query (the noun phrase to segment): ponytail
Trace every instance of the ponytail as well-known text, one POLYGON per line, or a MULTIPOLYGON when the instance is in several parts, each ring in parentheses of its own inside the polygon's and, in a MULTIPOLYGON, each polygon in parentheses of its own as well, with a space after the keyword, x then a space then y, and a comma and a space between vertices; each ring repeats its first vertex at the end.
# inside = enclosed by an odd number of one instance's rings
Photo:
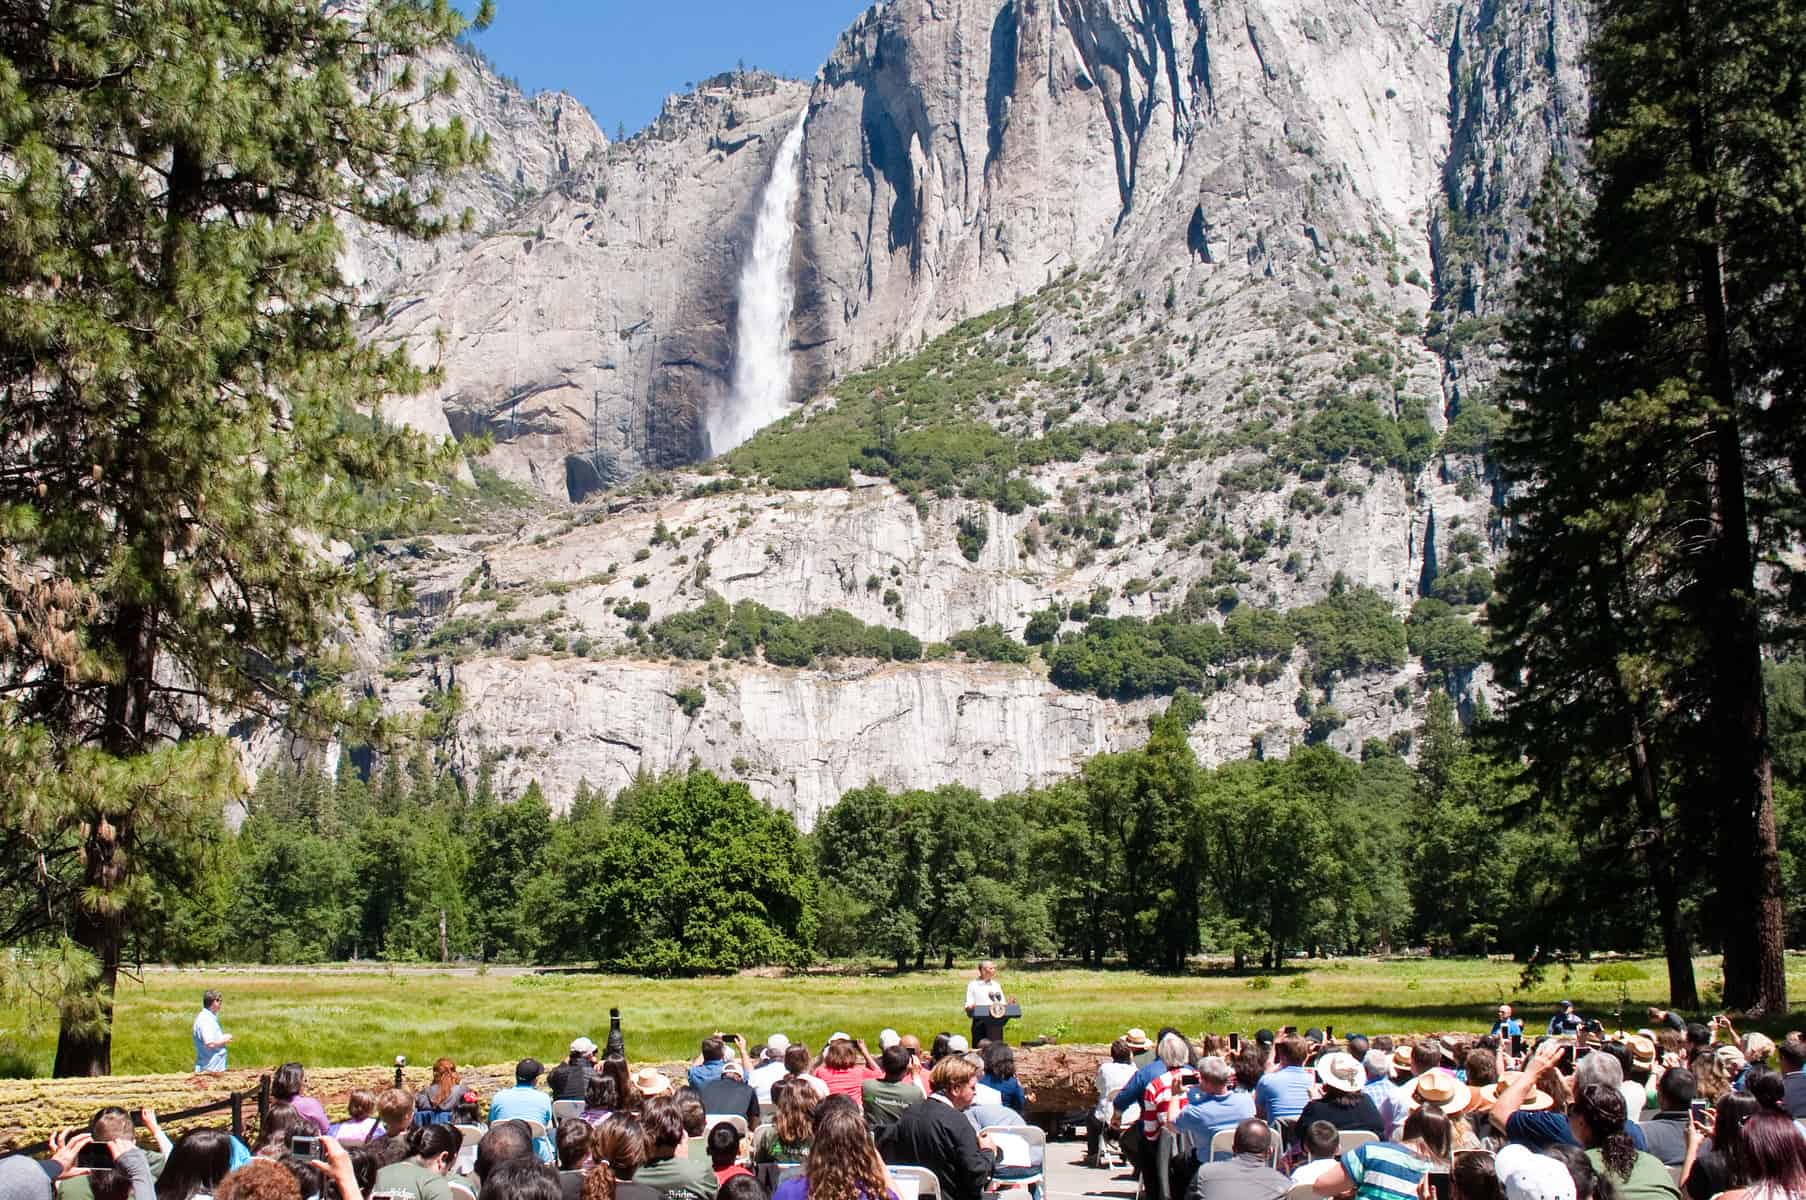
POLYGON ((408 1156, 423 1159, 431 1159, 443 1155, 456 1156, 460 1151, 463 1138, 461 1132, 454 1126, 446 1124, 415 1125, 405 1136, 408 1156))
POLYGON ((1575 1109, 1585 1122, 1601 1154, 1605 1168, 1604 1175, 1620 1182, 1627 1182, 1636 1164, 1638 1149, 1626 1130, 1627 1112, 1624 1096, 1617 1088, 1604 1084, 1592 1084, 1582 1089, 1575 1102, 1575 1109))
POLYGON ((615 1200, 617 1181, 610 1162, 604 1158, 594 1162, 584 1177, 581 1192, 580 1200, 615 1200))

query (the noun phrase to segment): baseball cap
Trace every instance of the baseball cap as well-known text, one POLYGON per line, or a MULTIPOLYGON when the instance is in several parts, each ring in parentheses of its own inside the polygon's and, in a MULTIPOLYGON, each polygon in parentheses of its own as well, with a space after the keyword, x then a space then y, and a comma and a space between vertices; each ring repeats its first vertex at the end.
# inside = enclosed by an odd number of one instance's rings
POLYGON ((830 1043, 836 1041, 852 1041, 850 1035, 844 1032, 837 1031, 831 1035, 828 1039, 830 1043))
POLYGON ((901 1043, 901 1037, 895 1030, 887 1027, 879 1032, 878 1039, 881 1050, 888 1049, 901 1043))
POLYGON ((723 1077, 730 1076, 740 1079, 744 1079, 744 1072, 738 1060, 731 1058, 724 1060, 722 1071, 723 1077))
POLYGON ((772 1057, 782 1056, 788 1049, 791 1043, 787 1036, 780 1032, 770 1035, 766 1044, 766 1049, 772 1057))
POLYGON ((953 1053, 965 1053, 970 1049, 967 1040, 963 1035, 953 1034, 948 1038, 948 1050, 953 1053))
POLYGON ((581 1036, 570 1042, 569 1053, 591 1054, 597 1050, 597 1045, 588 1036, 581 1036))

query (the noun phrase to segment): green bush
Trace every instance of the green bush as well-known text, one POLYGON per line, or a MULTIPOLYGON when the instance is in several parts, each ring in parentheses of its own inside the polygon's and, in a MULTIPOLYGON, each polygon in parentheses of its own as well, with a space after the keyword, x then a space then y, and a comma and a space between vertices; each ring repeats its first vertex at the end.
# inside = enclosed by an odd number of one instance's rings
POLYGON ((687 718, 694 718, 706 704, 706 696, 702 689, 692 685, 679 689, 673 696, 674 701, 687 718))
POLYGON ((952 648, 969 658, 985 661, 1023 663, 1029 659, 1031 652, 1027 646, 1017 641, 996 624, 987 624, 974 629, 957 633, 948 640, 952 648))

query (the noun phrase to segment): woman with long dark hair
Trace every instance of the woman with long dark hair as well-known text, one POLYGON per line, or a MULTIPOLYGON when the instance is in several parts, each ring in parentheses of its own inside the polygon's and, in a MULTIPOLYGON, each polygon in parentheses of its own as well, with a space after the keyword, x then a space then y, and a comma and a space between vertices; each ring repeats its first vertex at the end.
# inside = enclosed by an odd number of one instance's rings
POLYGON ((613 1112, 622 1108, 619 1085, 614 1075, 604 1072, 597 1072, 587 1081, 585 1091, 585 1110, 580 1114, 583 1121, 593 1127, 613 1112))
POLYGON ((1020 1114, 1025 1112, 1027 1100, 1024 1090, 1016 1075, 1016 1068, 1013 1051, 1006 1042, 987 1042, 982 1051, 984 1071, 979 1080, 980 1086, 988 1086, 999 1092, 1004 1105, 1020 1114))
POLYGON ((599 1063, 599 1073, 615 1080, 617 1096, 616 1109, 635 1114, 641 1109, 642 1099, 633 1083, 631 1071, 625 1058, 619 1055, 609 1055, 599 1063))
POLYGON ((376 1190, 384 1192, 407 1192, 419 1200, 452 1200, 452 1193, 445 1177, 453 1170, 462 1142, 462 1134, 453 1126, 447 1124, 415 1125, 398 1141, 405 1145, 405 1157, 382 1167, 376 1175, 376 1190))
POLYGON ((1627 1105, 1622 1091, 1610 1084, 1596 1083, 1580 1088, 1567 1115, 1576 1138, 1587 1150, 1587 1155, 1597 1174, 1609 1184, 1614 1200, 1678 1200, 1679 1192, 1666 1167, 1654 1156, 1639 1150, 1627 1131, 1627 1105))
POLYGON ((1764 1110, 1745 1122, 1733 1165, 1740 1186, 1724 1195, 1723 1200, 1803 1200, 1806 1196, 1806 1142, 1790 1117, 1764 1110))
POLYGON ((813 1088, 799 1077, 784 1077, 773 1083, 772 1093, 776 1108, 771 1127, 762 1134, 752 1149, 755 1163, 783 1162, 790 1163, 800 1162, 811 1147, 814 1129, 814 1116, 819 1100, 813 1088))
POLYGON ((281 1064, 271 1076, 270 1093, 275 1102, 288 1104, 315 1126, 318 1134, 324 1136, 330 1132, 331 1123, 320 1100, 305 1094, 305 1075, 303 1065, 297 1061, 281 1064))
POLYGON ((847 1096, 835 1096, 821 1102, 817 1111, 813 1139, 803 1173, 778 1185, 772 1200, 881 1200, 892 1196, 885 1164, 878 1153, 860 1107, 847 1096))
POLYGON ((164 1165, 156 1187, 158 1200, 210 1200, 214 1190, 229 1172, 232 1158, 232 1136, 224 1130, 200 1128, 190 1130, 177 1139, 164 1165))
POLYGON ((1734 1167, 1738 1155, 1744 1125, 1760 1111, 1759 1101, 1750 1096, 1732 1093, 1720 1098, 1714 1108, 1707 1110, 1703 1124, 1689 1121, 1687 1150, 1682 1169, 1682 1185, 1690 1200, 1709 1200, 1735 1186, 1734 1167))

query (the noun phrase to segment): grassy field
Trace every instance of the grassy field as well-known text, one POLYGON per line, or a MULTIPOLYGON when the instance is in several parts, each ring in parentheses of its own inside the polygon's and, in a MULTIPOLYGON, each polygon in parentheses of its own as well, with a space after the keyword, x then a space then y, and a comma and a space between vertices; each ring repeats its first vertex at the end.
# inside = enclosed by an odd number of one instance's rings
MULTIPOLYGON (((673 1060, 694 1055, 699 1035, 715 1029, 742 1032, 755 1042, 778 1030, 815 1048, 828 1033, 841 1028, 872 1042, 885 1024, 923 1036, 964 1029, 963 992, 972 970, 811 974, 804 976, 652 980, 603 975, 333 968, 180 970, 154 969, 119 990, 113 1066, 118 1073, 177 1072, 191 1067, 189 1027, 204 987, 224 991, 223 1026, 235 1035, 230 1062, 246 1067, 297 1059, 321 1067, 386 1063, 399 1053, 419 1064, 446 1053, 463 1063, 495 1063, 531 1054, 551 1062, 579 1032, 603 1040, 610 1005, 622 1008, 630 1055, 637 1060, 673 1060)), ((1063 1042, 1105 1042, 1131 1024, 1152 1030, 1170 1021, 1191 1033, 1291 1024, 1370 1032, 1484 1031, 1499 1000, 1510 999, 1534 1026, 1565 996, 1610 1025, 1621 985, 1595 979, 1593 964, 1551 968, 1544 984, 1526 993, 1518 991, 1519 968, 1510 962, 1351 959, 1296 963, 1270 976, 1204 972, 1181 976, 1004 965, 1003 982, 1027 1015, 1010 1029, 1015 1041, 1056 1031, 1063 1042)), ((55 1031, 30 1027, 23 1013, 0 1011, 0 1045, 16 1052, 29 1072, 47 1073, 55 1031)), ((1629 1017, 1666 997, 1665 970, 1659 960, 1637 963, 1648 977, 1628 984, 1629 1017)), ((1806 957, 1789 956, 1791 994, 1806 995, 1806 957)), ((1717 960, 1701 958, 1696 969, 1703 988, 1718 977, 1717 960)))

